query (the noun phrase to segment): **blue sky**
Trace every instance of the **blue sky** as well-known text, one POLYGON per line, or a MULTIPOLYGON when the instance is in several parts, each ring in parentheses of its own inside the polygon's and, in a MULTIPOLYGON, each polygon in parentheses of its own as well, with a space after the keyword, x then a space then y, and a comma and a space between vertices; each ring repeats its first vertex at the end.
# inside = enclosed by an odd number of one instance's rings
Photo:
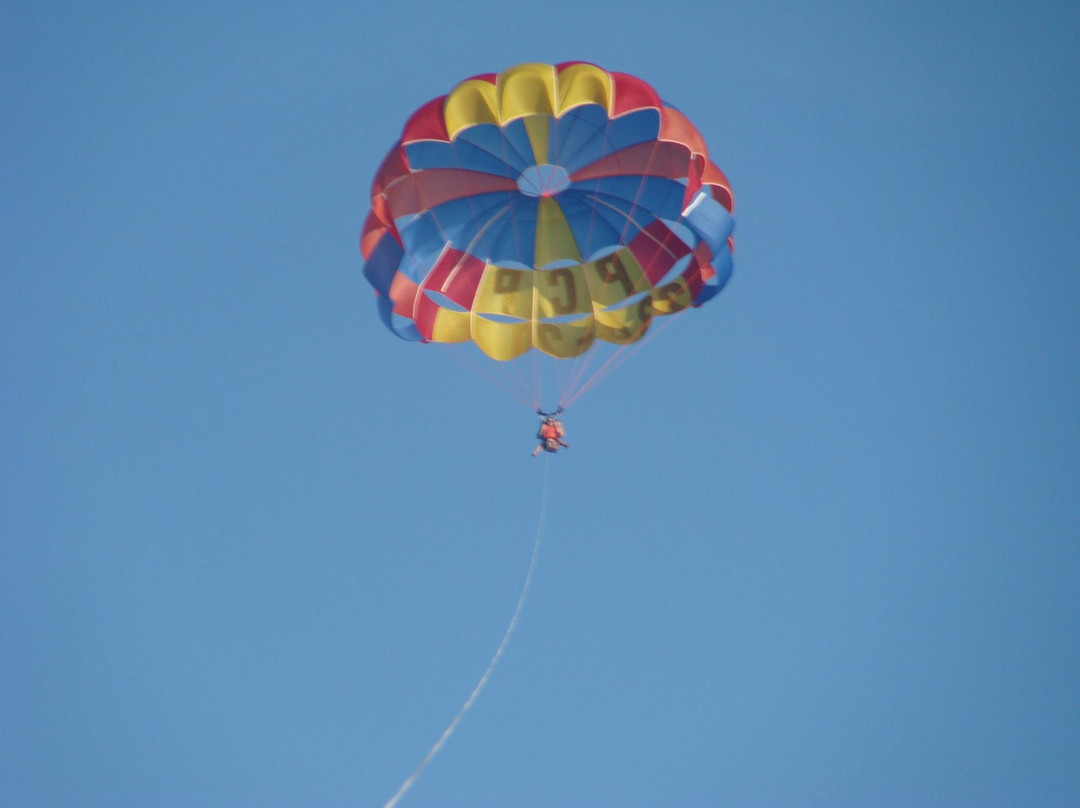
POLYGON ((552 459, 544 547, 520 628, 483 697, 401 806, 1056 806, 1080 803, 1080 180, 1079 11, 1072 3, 497 3, 471 3, 6 4, 0 14, 0 369, 0 804, 14 806, 382 806, 433 743, 482 673, 515 606, 536 530, 544 461, 529 459, 535 417, 437 348, 398 341, 377 321, 356 248, 372 174, 410 112, 463 78, 528 61, 586 60, 644 78, 696 123, 737 193, 735 278, 714 302, 681 318, 567 413, 572 449, 552 459))

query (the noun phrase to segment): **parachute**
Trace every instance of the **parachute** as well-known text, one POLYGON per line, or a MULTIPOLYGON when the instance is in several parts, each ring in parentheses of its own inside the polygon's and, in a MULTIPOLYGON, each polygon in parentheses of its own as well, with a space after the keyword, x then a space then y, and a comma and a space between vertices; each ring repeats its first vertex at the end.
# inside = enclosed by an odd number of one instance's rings
MULTIPOLYGON (((554 65, 530 63, 467 79, 414 112, 378 170, 371 188, 371 206, 360 241, 365 276, 375 290, 378 311, 387 328, 408 341, 473 345, 486 358, 504 364, 526 359, 534 369, 517 374, 527 388, 539 359, 574 368, 560 374, 557 404, 568 405, 613 359, 646 336, 655 321, 705 304, 723 288, 732 274, 734 197, 726 177, 709 158, 703 138, 687 118, 640 79, 581 61, 554 65), (601 349, 609 353, 587 373, 585 369, 601 349)), ((524 399, 532 406, 540 404, 535 383, 524 399)))
MULTIPOLYGON (((654 323, 708 302, 727 284, 732 272, 734 198, 726 177, 709 158, 702 136, 688 120, 642 80, 580 61, 554 65, 530 63, 468 79, 416 110, 377 171, 360 242, 365 277, 374 288, 378 311, 387 328, 406 340, 464 347, 500 368, 511 368, 526 392, 520 398, 543 417, 540 363, 555 370, 557 415, 659 329, 654 323)), ((531 563, 514 614, 484 674, 445 730, 383 808, 394 808, 446 742, 481 693, 515 630, 537 563, 547 498, 547 464, 531 563)), ((557 425, 537 436, 550 451, 566 444, 557 425)))

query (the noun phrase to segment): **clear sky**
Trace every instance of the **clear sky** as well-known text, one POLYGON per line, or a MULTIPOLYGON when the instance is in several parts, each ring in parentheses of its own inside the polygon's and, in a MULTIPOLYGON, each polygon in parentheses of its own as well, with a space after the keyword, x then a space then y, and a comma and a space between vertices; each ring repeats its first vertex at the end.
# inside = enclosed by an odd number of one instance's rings
POLYGON ((466 77, 528 61, 584 60, 642 77, 695 122, 737 193, 735 277, 717 300, 681 318, 567 413, 571 449, 553 458, 544 547, 520 627, 482 698, 401 808, 595 806, 1080 806, 1080 56, 1080 8, 1075 3, 645 2, 634 0, 398 2, 343 3, 4 3, 0 16, 0 805, 16 808, 382 806, 439 735, 487 665, 517 600, 535 535, 545 460, 529 458, 536 417, 435 347, 401 342, 378 323, 356 249, 373 173, 411 111, 466 77))

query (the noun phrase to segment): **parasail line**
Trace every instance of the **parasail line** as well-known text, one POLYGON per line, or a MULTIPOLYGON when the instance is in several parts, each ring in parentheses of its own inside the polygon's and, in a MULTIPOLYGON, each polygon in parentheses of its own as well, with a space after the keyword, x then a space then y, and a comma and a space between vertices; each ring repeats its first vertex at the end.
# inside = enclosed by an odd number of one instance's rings
POLYGON ((384 804, 383 808, 394 808, 454 732, 464 716, 477 700, 496 666, 502 656, 517 625, 530 589, 540 550, 547 501, 549 469, 548 460, 545 456, 544 473, 537 530, 532 555, 521 593, 509 624, 497 649, 480 679, 459 711, 429 751, 392 797, 384 804))
POLYGON ((622 345, 569 397, 564 406, 568 407, 574 403, 593 387, 608 377, 619 367, 654 339, 662 331, 669 326, 673 319, 672 315, 666 315, 658 325, 652 325, 644 336, 636 342, 622 345))
POLYGON ((508 373, 501 378, 476 361, 470 353, 470 346, 454 344, 445 344, 447 352, 463 367, 473 372, 483 380, 493 387, 503 392, 532 410, 537 405, 529 403, 535 396, 530 393, 528 384, 520 376, 517 380, 525 392, 515 391, 509 383, 511 379, 508 373))

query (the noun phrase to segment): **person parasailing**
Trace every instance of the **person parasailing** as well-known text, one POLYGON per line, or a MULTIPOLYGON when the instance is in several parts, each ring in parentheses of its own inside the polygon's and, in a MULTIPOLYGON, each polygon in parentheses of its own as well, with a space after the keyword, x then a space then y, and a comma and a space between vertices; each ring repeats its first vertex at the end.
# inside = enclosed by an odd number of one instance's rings
POLYGON ((569 449, 569 444, 565 442, 565 428, 559 419, 563 409, 560 405, 555 412, 549 413, 537 409, 537 413, 542 419, 537 435, 539 442, 531 454, 535 458, 541 450, 552 453, 556 453, 560 447, 569 449))

